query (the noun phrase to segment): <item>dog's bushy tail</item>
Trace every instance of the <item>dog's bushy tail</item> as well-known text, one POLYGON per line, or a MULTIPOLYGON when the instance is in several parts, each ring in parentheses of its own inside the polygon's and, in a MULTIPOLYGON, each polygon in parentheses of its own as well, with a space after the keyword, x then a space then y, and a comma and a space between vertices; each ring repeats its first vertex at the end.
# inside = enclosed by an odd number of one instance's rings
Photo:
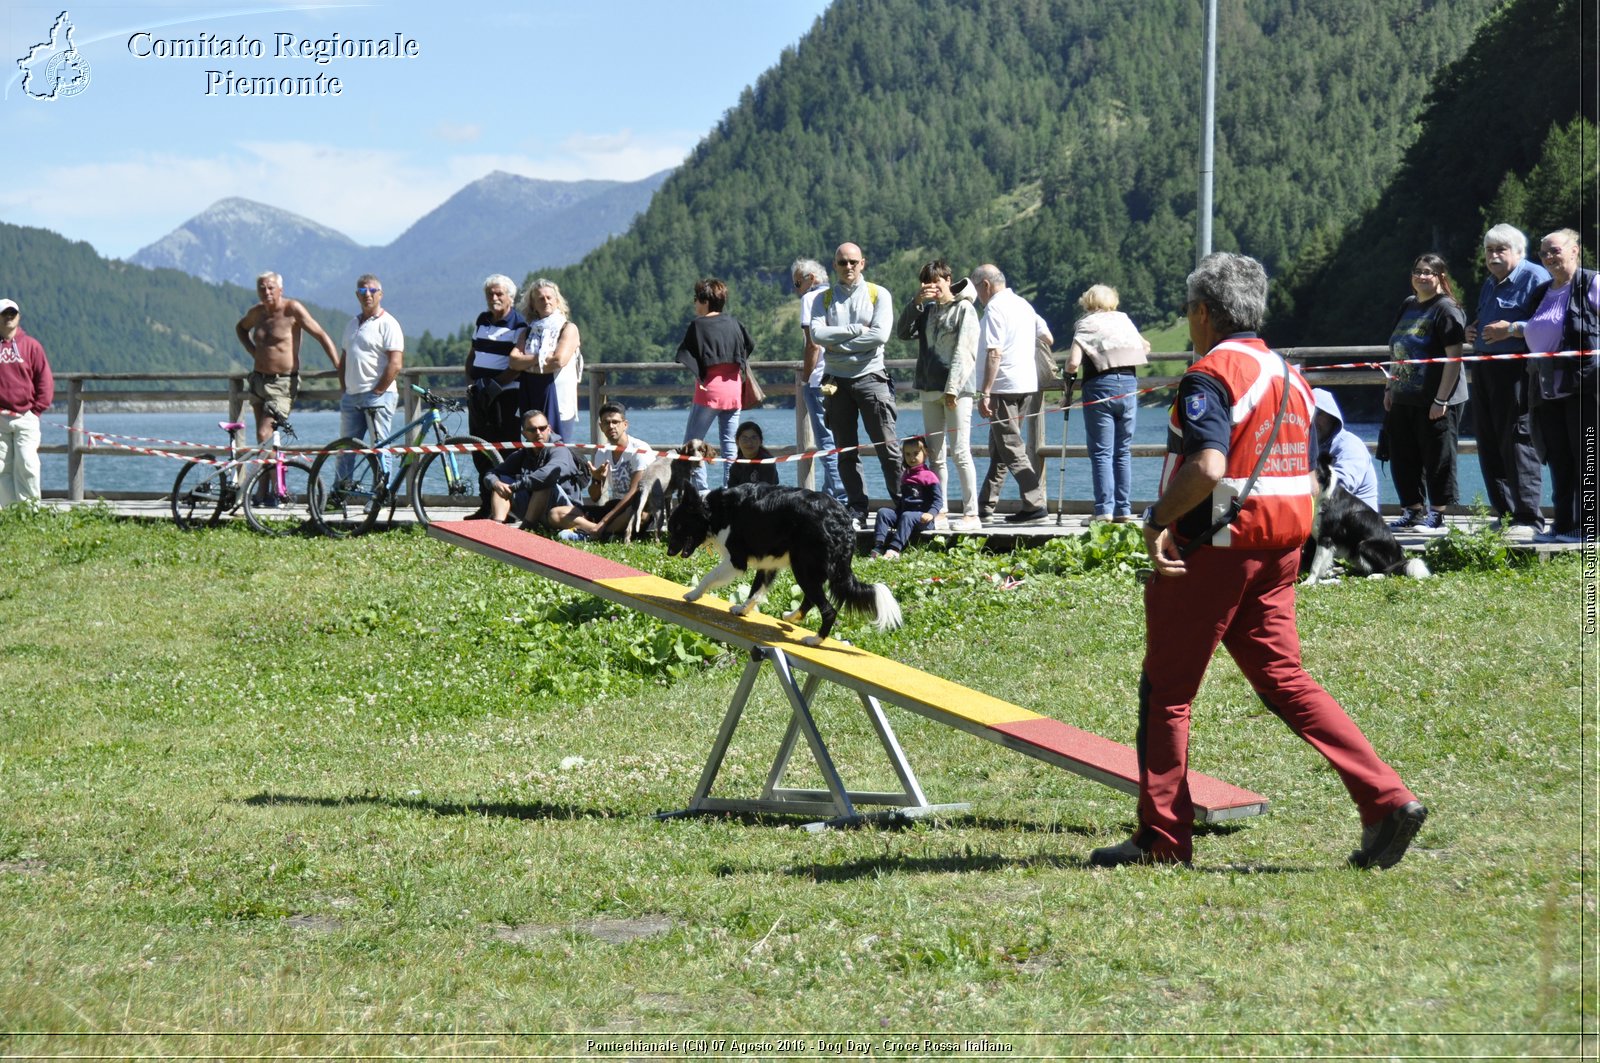
POLYGON ((879 631, 891 631, 903 626, 903 617, 900 606, 887 585, 881 583, 865 584, 856 579, 853 573, 847 570, 842 576, 831 581, 834 592, 841 608, 871 617, 875 628, 879 631))
POLYGON ((1406 561, 1402 571, 1405 576, 1415 579, 1427 579, 1431 577, 1431 573, 1423 560, 1419 558, 1412 558, 1406 561))

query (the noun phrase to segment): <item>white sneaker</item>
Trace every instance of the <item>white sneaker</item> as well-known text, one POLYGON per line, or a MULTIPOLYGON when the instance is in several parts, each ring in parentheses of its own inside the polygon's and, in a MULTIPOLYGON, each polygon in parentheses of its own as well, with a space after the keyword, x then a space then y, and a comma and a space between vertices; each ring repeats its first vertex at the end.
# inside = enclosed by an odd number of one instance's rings
POLYGON ((1534 525, 1527 523, 1508 523, 1503 529, 1502 533, 1507 541, 1517 543, 1532 543, 1541 530, 1534 525))
POLYGON ((956 531, 974 532, 981 531, 982 527, 981 521, 975 516, 966 516, 955 522, 953 526, 956 531))

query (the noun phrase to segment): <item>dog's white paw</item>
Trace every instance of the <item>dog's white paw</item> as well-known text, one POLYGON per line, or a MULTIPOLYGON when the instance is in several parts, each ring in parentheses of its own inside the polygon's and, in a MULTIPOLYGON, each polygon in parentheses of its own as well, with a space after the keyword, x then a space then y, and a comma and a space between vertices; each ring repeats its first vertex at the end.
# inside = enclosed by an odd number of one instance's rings
POLYGON ((782 614, 781 619, 785 622, 795 624, 799 623, 804 619, 805 613, 803 610, 798 609, 782 614))
POLYGON ((684 594, 684 601, 692 602, 696 601, 702 596, 703 592, 697 589, 692 589, 684 594))
POLYGON ((809 647, 816 647, 821 645, 824 641, 823 637, 816 635, 808 635, 801 640, 802 644, 809 647))
POLYGON ((731 615, 742 617, 748 613, 752 607, 752 603, 749 600, 732 606, 730 610, 731 615))

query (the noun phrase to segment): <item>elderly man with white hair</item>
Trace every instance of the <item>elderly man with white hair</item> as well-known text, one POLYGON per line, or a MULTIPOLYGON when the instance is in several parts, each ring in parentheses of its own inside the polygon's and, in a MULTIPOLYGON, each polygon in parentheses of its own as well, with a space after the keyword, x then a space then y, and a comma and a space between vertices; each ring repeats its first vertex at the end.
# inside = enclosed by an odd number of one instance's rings
MULTIPOLYGON (((519 442, 521 434, 519 392, 521 370, 512 367, 511 356, 521 345, 528 327, 516 307, 517 285, 504 274, 494 274, 485 279, 482 290, 487 309, 477 316, 465 370, 469 380, 469 432, 491 442, 519 442)), ((489 462, 480 456, 474 456, 482 473, 489 462)))
MULTIPOLYGON (((1540 463, 1533 439, 1528 396, 1528 374, 1522 361, 1473 362, 1470 375, 1470 401, 1479 461, 1489 505, 1497 515, 1499 525, 1513 540, 1530 541, 1544 523, 1540 507, 1542 480, 1540 463)), ((1503 222, 1489 229, 1482 240, 1488 276, 1480 289, 1476 316, 1465 332, 1475 354, 1525 353, 1528 349, 1522 330, 1533 309, 1529 297, 1550 275, 1541 265, 1526 259, 1527 241, 1521 230, 1503 222)))
POLYGON ((1016 479, 1023 507, 1006 518, 1007 523, 1027 523, 1041 520, 1047 515, 1045 490, 1039 468, 1034 465, 1024 440, 1028 420, 1040 414, 1042 399, 1036 354, 1037 342, 1053 343, 1053 337, 1030 303, 1008 287, 1005 275, 994 264, 983 264, 971 276, 979 304, 985 308, 980 330, 978 358, 983 382, 978 397, 979 414, 990 421, 990 463, 979 494, 979 519, 991 520, 1008 472, 1016 479))

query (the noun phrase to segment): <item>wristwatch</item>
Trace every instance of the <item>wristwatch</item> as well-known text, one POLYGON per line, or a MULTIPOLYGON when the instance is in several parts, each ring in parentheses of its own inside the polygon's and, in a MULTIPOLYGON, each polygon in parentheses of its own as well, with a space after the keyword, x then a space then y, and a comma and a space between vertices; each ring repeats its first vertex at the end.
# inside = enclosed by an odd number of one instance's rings
POLYGON ((1144 527, 1157 530, 1160 530, 1163 526, 1155 521, 1155 505, 1152 504, 1145 509, 1142 515, 1142 520, 1144 527))

